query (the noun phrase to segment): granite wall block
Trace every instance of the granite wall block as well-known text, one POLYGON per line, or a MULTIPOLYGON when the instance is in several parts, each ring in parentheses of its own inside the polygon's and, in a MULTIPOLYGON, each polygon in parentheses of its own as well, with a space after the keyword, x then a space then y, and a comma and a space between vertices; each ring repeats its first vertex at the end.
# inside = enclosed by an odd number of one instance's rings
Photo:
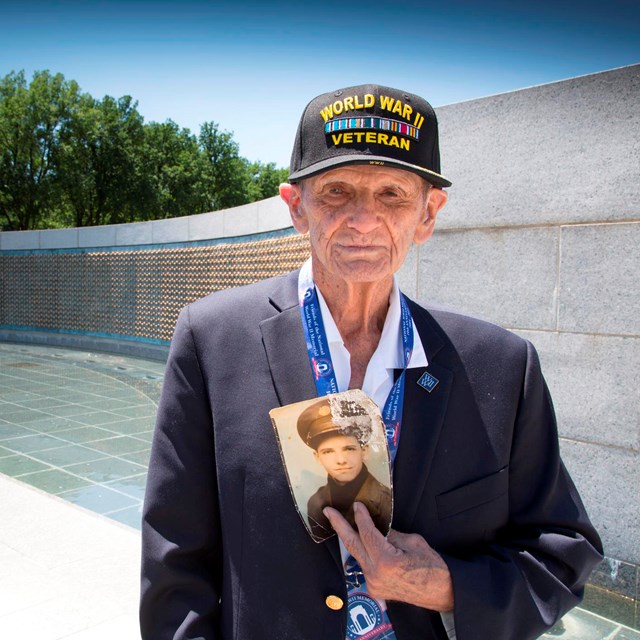
POLYGON ((188 237, 189 231, 188 217, 175 218, 162 220, 156 220, 152 221, 152 238, 154 244, 182 242, 188 237))
POLYGON ((591 519, 602 538, 606 556, 635 564, 640 564, 640 505, 637 498, 640 481, 640 452, 565 439, 561 439, 561 452, 566 465, 573 478, 591 519))
POLYGON ((40 231, 8 231, 0 233, 0 250, 4 251, 15 250, 30 250, 40 248, 40 231))
POLYGON ((453 183, 447 215, 442 215, 442 226, 455 228, 630 219, 637 218, 640 208, 640 197, 637 186, 640 182, 640 64, 440 108, 436 111, 440 122, 443 172, 453 183))
POLYGON ((230 237, 248 235, 254 233, 258 227, 258 207, 256 203, 252 203, 220 212, 223 217, 223 233, 224 237, 230 237))
POLYGON ((275 230, 283 229, 291 226, 291 220, 288 208, 278 195, 264 200, 258 203, 258 232, 265 232, 275 230))
POLYGON ((637 275, 640 264, 640 223, 585 225, 562 227, 561 246, 559 329, 566 331, 575 331, 605 334, 640 335, 640 280, 637 275))
POLYGON ((151 244, 153 241, 152 222, 142 222, 138 223, 132 223, 116 225, 116 246, 132 246, 146 244, 151 244))
POLYGON ((106 247, 113 246, 116 242, 116 225, 104 225, 106 226, 84 227, 78 229, 78 246, 83 248, 100 247, 106 247))
POLYGON ((77 228, 70 228, 68 229, 56 229, 48 230, 45 232, 40 232, 40 248, 44 249, 55 248, 78 248, 78 239, 79 233, 77 228))
POLYGON ((221 237, 223 233, 223 215, 219 212, 209 212, 188 217, 188 240, 193 241, 205 240, 213 238, 221 237))
POLYGON ((530 340, 538 350, 546 379, 554 401, 560 434, 568 438, 640 451, 640 422, 638 418, 638 391, 640 384, 640 338, 579 334, 518 331, 520 335, 530 340))
POLYGON ((509 327, 554 329, 556 324, 556 294, 559 232, 557 228, 525 228, 521 229, 496 229, 438 232, 426 243, 420 246, 419 255, 418 296, 423 300, 430 300, 456 308, 463 312, 509 327))

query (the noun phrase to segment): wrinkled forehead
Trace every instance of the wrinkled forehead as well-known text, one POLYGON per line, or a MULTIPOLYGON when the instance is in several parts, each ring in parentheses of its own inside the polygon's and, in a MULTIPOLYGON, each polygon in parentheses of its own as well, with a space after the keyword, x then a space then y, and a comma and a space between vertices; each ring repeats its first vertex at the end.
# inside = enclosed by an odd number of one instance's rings
POLYGON ((327 184, 340 183, 356 186, 366 186, 374 188, 380 186, 389 186, 394 185, 408 192, 428 189, 432 186, 423 178, 411 172, 392 167, 383 167, 364 165, 349 165, 325 171, 308 178, 303 179, 298 182, 302 189, 311 186, 318 189, 327 184))

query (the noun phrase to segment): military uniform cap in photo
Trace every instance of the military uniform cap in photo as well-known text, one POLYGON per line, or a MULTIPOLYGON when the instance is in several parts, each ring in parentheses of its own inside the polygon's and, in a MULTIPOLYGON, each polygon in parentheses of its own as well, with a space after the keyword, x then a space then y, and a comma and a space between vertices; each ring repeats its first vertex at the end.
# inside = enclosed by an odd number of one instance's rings
POLYGON ((302 116, 297 132, 291 159, 289 182, 293 183, 330 169, 353 164, 400 168, 420 175, 435 187, 449 187, 452 183, 441 174, 437 119, 431 105, 421 97, 404 91, 371 84, 346 88, 318 96, 308 104, 302 116))
POLYGON ((298 433, 305 444, 314 449, 326 438, 339 435, 355 437, 363 447, 371 438, 372 431, 371 418, 364 408, 351 401, 346 400, 334 401, 324 398, 306 408, 298 417, 297 426, 298 433))

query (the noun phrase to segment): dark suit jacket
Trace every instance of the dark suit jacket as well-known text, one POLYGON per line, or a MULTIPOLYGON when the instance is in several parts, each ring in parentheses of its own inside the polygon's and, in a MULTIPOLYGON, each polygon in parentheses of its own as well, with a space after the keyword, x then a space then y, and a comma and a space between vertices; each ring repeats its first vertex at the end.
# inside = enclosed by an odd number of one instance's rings
MULTIPOLYGON (((143 544, 141 626, 144 639, 223 638, 227 640, 345 640, 346 607, 335 612, 324 601, 331 594, 347 599, 337 538, 314 544, 294 506, 268 412, 274 407, 316 397, 298 308, 297 272, 246 287, 218 292, 187 307, 180 315, 171 346, 152 449, 142 527, 143 544)), ((430 393, 417 384, 424 369, 409 369, 406 385, 402 433, 394 469, 394 529, 420 534, 442 554, 451 571, 455 596, 455 622, 458 640, 525 640, 537 637, 580 599, 586 579, 600 557, 601 545, 559 456, 555 416, 535 351, 529 343, 499 327, 443 310, 427 310, 411 302, 411 311, 428 357, 430 374, 438 381, 430 393)), ((389 602, 389 614, 399 640, 447 639, 439 614, 406 604, 389 602)))

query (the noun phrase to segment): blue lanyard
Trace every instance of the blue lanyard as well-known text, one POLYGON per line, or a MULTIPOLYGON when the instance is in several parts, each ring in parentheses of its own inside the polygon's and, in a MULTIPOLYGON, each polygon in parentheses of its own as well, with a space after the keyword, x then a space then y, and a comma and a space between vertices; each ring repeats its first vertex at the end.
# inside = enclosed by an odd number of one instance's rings
MULTIPOLYGON (((319 302, 315 286, 306 287, 300 303, 302 321, 309 358, 313 373, 318 396, 328 395, 339 391, 330 353, 319 302)), ((404 296, 400 294, 401 312, 401 328, 404 366, 401 374, 395 382, 386 400, 382 413, 392 465, 394 463, 399 441, 403 411, 405 375, 412 354, 414 338, 411 314, 404 296)))
MULTIPOLYGON (((382 609, 379 602, 369 595, 361 568, 353 557, 349 556, 345 569, 347 581, 348 603, 347 640, 356 640, 364 636, 381 640, 397 640, 386 610, 382 609), (362 628, 363 620, 367 627, 362 628)), ((308 354, 313 373, 318 397, 339 392, 316 289, 312 282, 305 282, 300 302, 300 307, 308 354)), ((391 463, 393 465, 398 448, 403 411, 405 375, 412 354, 414 339, 412 318, 405 297, 400 294, 401 312, 401 326, 404 366, 401 374, 395 382, 387 398, 382 412, 391 463)))

